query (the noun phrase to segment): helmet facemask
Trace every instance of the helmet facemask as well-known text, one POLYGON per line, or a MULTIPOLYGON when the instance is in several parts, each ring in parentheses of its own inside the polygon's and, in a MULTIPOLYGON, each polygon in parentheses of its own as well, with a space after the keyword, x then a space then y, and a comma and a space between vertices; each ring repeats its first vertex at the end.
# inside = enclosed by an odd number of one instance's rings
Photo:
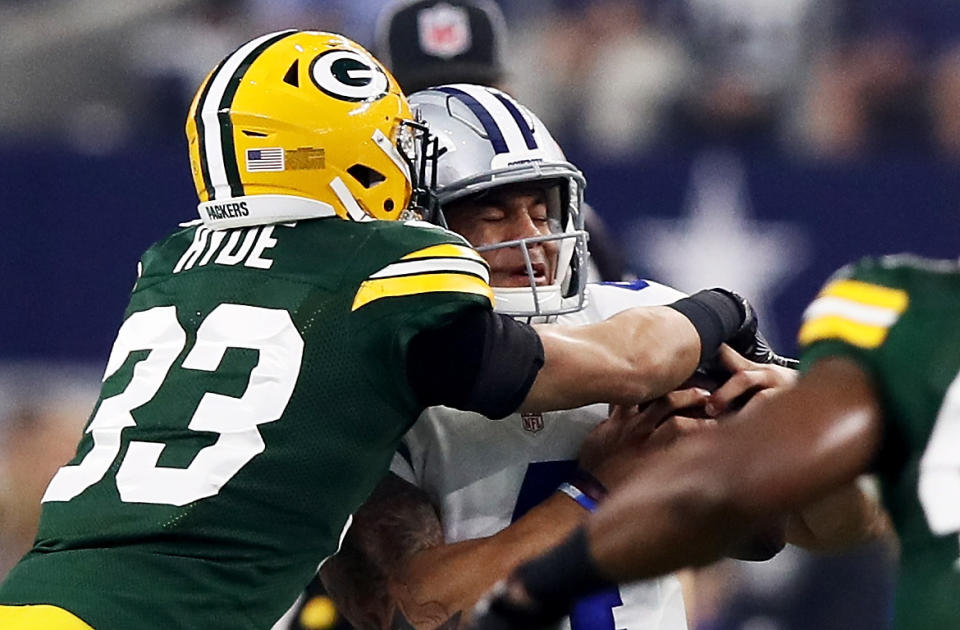
POLYGON ((438 140, 430 131, 427 125, 419 121, 405 120, 399 126, 396 146, 399 155, 406 165, 410 179, 412 191, 408 206, 402 218, 406 220, 417 219, 440 224, 445 226, 436 193, 436 162, 440 154, 438 140))
MULTIPOLYGON (((527 282, 521 286, 498 286, 495 272, 491 279, 496 300, 496 311, 531 323, 550 321, 558 315, 582 310, 584 303, 585 267, 587 234, 583 229, 583 219, 580 213, 579 184, 574 179, 560 178, 545 181, 534 178, 512 182, 522 188, 525 183, 543 193, 546 200, 548 233, 506 240, 487 245, 474 243, 478 252, 486 257, 495 271, 498 264, 495 253, 516 248, 520 256, 510 256, 510 260, 522 260, 527 282), (544 254, 552 259, 547 261, 553 275, 544 283, 538 280, 538 265, 531 252, 539 246, 545 250, 544 254)), ((480 193, 461 199, 460 203, 468 201, 482 205, 482 200, 488 195, 497 193, 502 187, 496 186, 480 193)), ((461 212, 469 212, 468 208, 463 208, 450 215, 454 218, 461 212)))

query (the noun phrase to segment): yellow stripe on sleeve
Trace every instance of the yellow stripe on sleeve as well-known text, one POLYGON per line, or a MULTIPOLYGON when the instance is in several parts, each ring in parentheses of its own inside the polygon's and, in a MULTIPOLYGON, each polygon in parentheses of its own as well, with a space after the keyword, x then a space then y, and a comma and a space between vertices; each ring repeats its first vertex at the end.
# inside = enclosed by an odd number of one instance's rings
POLYGON ((424 248, 410 253, 402 257, 401 260, 409 260, 421 258, 441 257, 458 258, 466 258, 486 264, 482 257, 474 250, 469 247, 453 244, 441 244, 424 248))
POLYGON ((827 315, 806 321, 800 329, 798 343, 802 347, 823 339, 838 339, 859 347, 867 349, 875 348, 881 345, 885 339, 889 328, 885 326, 879 326, 863 324, 835 315, 827 315))
POLYGON ((845 279, 832 282, 823 289, 805 313, 805 320, 799 332, 798 343, 802 348, 823 339, 837 339, 861 348, 870 349, 880 346, 886 339, 889 329, 906 309, 909 303, 909 294, 905 291, 855 280, 845 279))
POLYGON ((43 604, 45 605, 22 605, 14 606, 0 605, 0 628, 7 630, 94 630, 93 628, 71 613, 56 606, 43 604))
POLYGON ((907 292, 902 290, 882 286, 855 280, 846 279, 832 282, 821 291, 818 297, 831 296, 846 299, 868 305, 893 310, 901 314, 907 307, 909 300, 907 292))
POLYGON ((351 311, 355 311, 367 304, 382 298, 396 297, 436 292, 454 292, 474 294, 486 297, 493 305, 493 293, 489 284, 482 279, 472 275, 456 273, 435 273, 383 278, 368 280, 361 284, 354 300, 351 311))

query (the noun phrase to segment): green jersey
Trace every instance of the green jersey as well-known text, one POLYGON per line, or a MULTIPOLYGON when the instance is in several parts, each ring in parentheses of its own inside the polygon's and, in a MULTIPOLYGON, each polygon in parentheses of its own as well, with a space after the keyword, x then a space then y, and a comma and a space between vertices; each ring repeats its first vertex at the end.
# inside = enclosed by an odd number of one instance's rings
POLYGON ((362 503, 386 470, 399 441, 423 409, 406 376, 407 344, 418 332, 442 325, 472 309, 491 309, 487 265, 460 237, 440 229, 389 222, 353 222, 332 218, 289 224, 216 231, 194 224, 151 247, 141 259, 141 272, 106 368, 101 394, 74 459, 58 471, 44 495, 42 517, 36 544, 0 586, 0 604, 53 604, 69 610, 98 630, 163 628, 248 629, 270 627, 307 584, 324 558, 336 552, 353 510, 362 503))
POLYGON ((825 287, 806 312, 800 334, 804 367, 824 358, 841 355, 857 362, 871 376, 881 400, 884 420, 884 443, 876 462, 884 499, 901 540, 902 550, 895 606, 896 627, 903 630, 941 630, 960 626, 960 431, 960 267, 951 261, 929 261, 908 257, 892 257, 880 259, 866 259, 841 271, 825 287))

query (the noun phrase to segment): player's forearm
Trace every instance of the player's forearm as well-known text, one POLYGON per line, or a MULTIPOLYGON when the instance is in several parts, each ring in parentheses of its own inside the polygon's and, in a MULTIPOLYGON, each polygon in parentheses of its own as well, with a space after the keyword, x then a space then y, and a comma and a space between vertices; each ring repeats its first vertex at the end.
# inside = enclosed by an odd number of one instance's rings
POLYGON ((850 362, 830 360, 819 363, 796 385, 772 397, 753 402, 718 430, 690 437, 669 451, 640 463, 632 481, 614 489, 602 507, 590 520, 591 543, 596 544, 597 560, 606 577, 619 580, 638 579, 716 558, 754 521, 807 503, 852 480, 866 467, 879 443, 880 429, 879 410, 867 375, 850 362), (657 544, 665 540, 671 541, 670 545, 657 544))
POLYGON ((731 509, 731 490, 723 479, 709 474, 687 474, 679 463, 672 464, 673 451, 684 448, 683 461, 695 470, 710 470, 703 464, 715 458, 709 440, 691 436, 673 448, 649 458, 632 478, 643 483, 627 482, 612 490, 601 507, 587 522, 591 551, 602 576, 610 581, 623 582, 665 574, 683 567, 702 564, 721 557, 751 521, 750 517, 731 509))
MULTIPOLYGON (((569 612, 574 601, 616 583, 665 574, 675 567, 699 563, 717 557, 738 525, 729 521, 719 521, 714 529, 702 536, 699 527, 702 518, 718 514, 712 509, 723 504, 709 499, 709 485, 691 485, 681 492, 675 487, 664 490, 670 483, 661 475, 653 474, 656 483, 624 486, 610 494, 599 510, 556 547, 519 567, 483 607, 481 628, 502 628, 539 627, 556 621, 569 612)), ((655 458, 658 466, 669 459, 655 458)))
POLYGON ((523 405, 523 410, 536 411, 560 408, 572 408, 596 402, 631 404, 652 399, 674 389, 693 373, 699 361, 701 351, 700 338, 691 322, 679 312, 666 307, 653 307, 625 311, 601 323, 588 326, 569 326, 547 325, 537 329, 544 347, 545 363, 523 405))
MULTIPOLYGON (((783 508, 784 495, 763 481, 764 465, 744 466, 751 458, 748 446, 742 449, 738 441, 747 438, 731 426, 689 437, 669 451, 649 458, 634 472, 633 479, 612 490, 604 504, 587 524, 592 553, 601 576, 617 582, 648 578, 689 566, 705 564, 724 556, 760 518, 783 508)), ((753 446, 771 448, 770 443, 764 439, 753 446)), ((771 476, 775 471, 771 458, 762 458, 769 462, 771 476)), ((786 483, 798 483, 785 478, 786 483)), ((746 426, 755 431, 757 426, 746 426)))
POLYGON ((557 493, 529 512, 522 518, 494 536, 444 545, 424 550, 412 557, 405 570, 391 580, 390 595, 412 628, 435 628, 440 623, 453 618, 459 619, 462 611, 468 611, 495 583, 504 578, 519 565, 559 543, 582 522, 588 513, 567 496, 557 493))

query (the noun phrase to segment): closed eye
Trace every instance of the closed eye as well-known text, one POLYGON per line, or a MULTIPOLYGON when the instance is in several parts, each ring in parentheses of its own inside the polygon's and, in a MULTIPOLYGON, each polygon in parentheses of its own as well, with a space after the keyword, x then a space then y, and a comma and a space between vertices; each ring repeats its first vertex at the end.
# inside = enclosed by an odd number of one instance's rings
POLYGON ((506 215, 504 211, 494 207, 490 207, 483 210, 480 215, 480 220, 491 222, 497 222, 505 219, 506 215))

